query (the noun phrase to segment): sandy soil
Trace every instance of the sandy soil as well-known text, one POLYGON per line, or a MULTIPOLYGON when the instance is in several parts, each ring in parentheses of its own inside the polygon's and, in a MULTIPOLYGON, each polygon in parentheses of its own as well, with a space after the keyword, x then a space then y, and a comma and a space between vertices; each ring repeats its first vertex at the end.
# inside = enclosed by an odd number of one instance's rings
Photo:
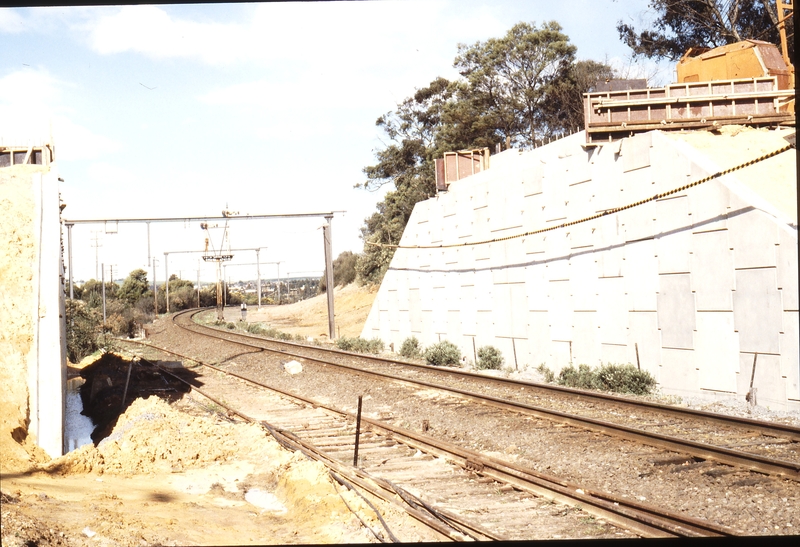
MULTIPOLYGON (((19 432, 19 411, 3 398, 1 493, 2 497, 2 545, 219 545, 376 542, 374 535, 350 512, 352 507, 376 533, 382 529, 375 515, 362 500, 333 481, 322 466, 305 458, 302 454, 285 450, 258 426, 226 421, 198 406, 194 397, 171 405, 156 397, 135 400, 117 422, 110 436, 95 446, 90 444, 51 461, 19 432)), ((278 309, 251 310, 250 321, 263 314, 273 327, 289 332, 315 336, 328 329, 324 296, 278 309)), ((348 286, 336 292, 337 321, 343 334, 358 336, 375 292, 348 286)), ((384 516, 401 523, 409 519, 384 505, 384 516)), ((78 369, 92 361, 88 360, 72 367, 78 369)))
MULTIPOLYGON (((259 310, 253 305, 247 309, 247 322, 262 322, 276 329, 290 334, 326 340, 328 334, 327 295, 323 294, 291 305, 275 306, 264 306, 259 310)), ((378 287, 359 287, 355 283, 342 287, 337 287, 334 291, 334 317, 337 336, 356 337, 360 335, 377 293, 378 287)), ((240 310, 233 308, 225 309, 225 318, 230 321, 237 321, 241 316, 240 310)))

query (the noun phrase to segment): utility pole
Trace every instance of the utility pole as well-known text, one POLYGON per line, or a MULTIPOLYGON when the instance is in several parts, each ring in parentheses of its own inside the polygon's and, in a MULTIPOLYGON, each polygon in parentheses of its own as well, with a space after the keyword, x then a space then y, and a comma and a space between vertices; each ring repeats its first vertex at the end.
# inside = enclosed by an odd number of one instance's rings
POLYGON ((67 229, 68 249, 68 256, 69 278, 69 294, 70 300, 74 300, 73 281, 73 275, 72 252, 72 229, 75 224, 67 223, 66 225, 67 229))
POLYGON ((260 264, 260 248, 256 248, 257 266, 257 288, 258 310, 262 309, 261 308, 261 285, 260 264))
POLYGON ((324 246, 325 258, 325 268, 327 289, 326 291, 327 297, 329 336, 329 340, 335 340, 334 305, 334 282, 332 262, 332 245, 331 222, 333 215, 325 216, 327 222, 323 227, 324 246))
POLYGON ((200 261, 198 258, 197 279, 197 307, 200 308, 200 261))
POLYGON ((105 330, 106 322, 106 298, 105 275, 105 271, 104 264, 102 264, 101 285, 102 283, 102 299, 103 321, 103 327, 105 330))
POLYGON ((99 241, 99 235, 100 231, 93 231, 94 235, 94 243, 93 247, 95 248, 96 260, 96 265, 95 280, 100 277, 99 272, 99 255, 98 251, 100 246, 102 246, 99 241))
POLYGON ((166 278, 165 287, 166 313, 168 314, 170 313, 169 298, 169 285, 168 262, 168 252, 164 252, 165 260, 165 280, 166 278))
POLYGON ((154 257, 152 257, 153 279, 153 284, 154 306, 154 311, 157 319, 158 309, 157 294, 156 273, 157 259, 154 257))

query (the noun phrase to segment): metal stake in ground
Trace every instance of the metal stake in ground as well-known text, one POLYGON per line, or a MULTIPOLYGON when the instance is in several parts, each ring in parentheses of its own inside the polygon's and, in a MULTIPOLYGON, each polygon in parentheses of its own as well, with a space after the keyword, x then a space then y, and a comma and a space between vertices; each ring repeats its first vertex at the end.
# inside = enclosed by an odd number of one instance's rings
POLYGON ((138 358, 134 358, 129 361, 129 365, 128 367, 125 385, 123 392, 122 400, 120 410, 120 412, 124 412, 125 408, 125 402, 127 394, 131 372, 132 365, 134 360, 138 360, 138 358))
POLYGON ((362 408, 362 396, 358 396, 358 401, 357 413, 356 422, 355 445, 354 453, 353 466, 357 468, 360 433, 361 416, 362 408))

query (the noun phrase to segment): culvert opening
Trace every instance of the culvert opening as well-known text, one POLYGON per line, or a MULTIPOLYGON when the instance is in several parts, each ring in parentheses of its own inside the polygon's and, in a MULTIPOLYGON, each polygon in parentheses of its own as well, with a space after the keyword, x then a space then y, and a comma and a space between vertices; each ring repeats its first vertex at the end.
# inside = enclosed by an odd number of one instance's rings
POLYGON ((118 419, 135 399, 148 397, 154 395, 171 402, 180 398, 191 389, 185 384, 159 370, 158 366, 169 368, 170 372, 188 381, 195 379, 197 374, 184 368, 180 362, 149 361, 142 359, 129 359, 114 353, 105 353, 98 360, 82 369, 79 375, 85 380, 79 389, 83 410, 79 413, 89 418, 94 426, 90 436, 92 442, 96 445, 111 433, 118 419))

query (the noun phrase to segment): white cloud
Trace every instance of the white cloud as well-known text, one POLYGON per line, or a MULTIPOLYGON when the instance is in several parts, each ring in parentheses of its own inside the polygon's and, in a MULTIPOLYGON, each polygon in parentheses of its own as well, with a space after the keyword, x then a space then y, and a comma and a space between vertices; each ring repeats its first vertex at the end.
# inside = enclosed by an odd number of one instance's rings
POLYGON ((25 20, 18 11, 10 9, 0 9, 0 33, 19 33, 27 30, 27 25, 25 20))
POLYGON ((52 77, 46 70, 27 69, 10 73, 0 79, 0 117, 3 121, 0 138, 9 143, 46 143, 52 137, 56 146, 56 159, 91 159, 119 149, 120 145, 112 139, 99 135, 72 120, 69 116, 72 110, 64 105, 62 88, 72 85, 52 77))

